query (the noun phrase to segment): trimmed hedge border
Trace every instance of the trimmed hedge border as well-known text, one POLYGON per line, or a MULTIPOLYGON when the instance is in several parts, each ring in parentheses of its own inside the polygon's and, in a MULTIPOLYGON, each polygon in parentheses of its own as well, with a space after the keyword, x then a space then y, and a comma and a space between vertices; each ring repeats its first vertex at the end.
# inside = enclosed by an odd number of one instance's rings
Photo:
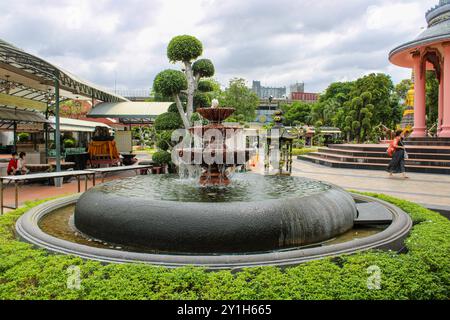
POLYGON ((348 299, 450 299, 450 221, 438 214, 413 203, 382 195, 364 193, 368 195, 392 203, 407 212, 413 220, 414 226, 406 244, 408 251, 405 255, 392 252, 374 251, 310 262, 295 267, 283 269, 272 267, 251 268, 235 273, 229 271, 209 272, 199 268, 169 269, 144 265, 128 264, 115 264, 103 265, 99 263, 65 255, 53 255, 44 250, 34 248, 29 244, 18 241, 14 234, 15 223, 20 216, 31 208, 46 201, 28 202, 24 207, 0 217, 0 299, 186 299, 190 300, 205 299, 247 299, 251 300, 264 299, 301 300, 348 299), (79 267, 81 272, 81 288, 77 290, 70 289, 66 286, 72 265, 79 267), (367 282, 371 276, 370 267, 377 266, 381 272, 381 290, 368 290, 367 282))

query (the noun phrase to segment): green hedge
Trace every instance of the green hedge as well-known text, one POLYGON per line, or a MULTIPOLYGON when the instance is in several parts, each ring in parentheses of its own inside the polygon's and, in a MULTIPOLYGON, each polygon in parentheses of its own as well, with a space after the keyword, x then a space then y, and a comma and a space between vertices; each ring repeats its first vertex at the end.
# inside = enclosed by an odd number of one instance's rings
POLYGON ((296 156, 305 155, 309 153, 317 152, 319 150, 316 148, 294 148, 293 151, 293 156, 296 156))
POLYGON ((312 262, 283 270, 275 267, 253 268, 234 273, 228 271, 214 272, 206 272, 199 268, 184 268, 173 270, 143 265, 106 265, 69 256, 49 254, 43 250, 34 249, 31 245, 17 241, 13 233, 15 221, 30 208, 42 202, 27 203, 25 207, 0 217, 0 299, 448 299, 450 295, 450 221, 436 213, 412 203, 381 195, 370 195, 391 202, 403 209, 411 215, 415 225, 406 243, 409 252, 404 255, 391 252, 373 251, 312 262), (82 275, 81 290, 67 290, 67 268, 72 265, 80 266, 82 275), (368 268, 374 265, 381 269, 381 290, 367 290, 368 268))

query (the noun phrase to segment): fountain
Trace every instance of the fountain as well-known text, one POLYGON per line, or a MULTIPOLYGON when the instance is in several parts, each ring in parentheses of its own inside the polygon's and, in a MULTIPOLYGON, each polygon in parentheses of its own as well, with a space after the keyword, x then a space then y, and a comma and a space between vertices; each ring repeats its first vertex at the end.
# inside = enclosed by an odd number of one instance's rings
POLYGON ((50 203, 32 210, 18 221, 17 230, 21 238, 53 251, 79 255, 86 258, 109 262, 137 261, 166 266, 199 265, 211 268, 230 268, 255 265, 289 265, 340 253, 346 253, 373 248, 400 248, 402 239, 406 236, 411 226, 409 218, 397 208, 372 198, 353 195, 334 185, 300 177, 284 176, 271 176, 249 173, 229 175, 229 169, 239 163, 239 156, 247 161, 250 155, 250 149, 239 147, 231 147, 215 135, 207 135, 210 130, 223 135, 227 132, 235 133, 240 129, 223 123, 235 110, 231 108, 220 108, 215 107, 196 110, 211 123, 206 126, 195 126, 189 130, 190 134, 204 137, 202 148, 180 146, 173 150, 182 159, 194 160, 202 156, 198 164, 202 169, 198 179, 182 179, 175 175, 160 175, 140 176, 107 183, 95 187, 81 195, 50 203), (97 248, 55 238, 42 231, 38 223, 51 212, 76 202, 75 210, 69 224, 74 231, 86 238, 110 245, 121 250, 97 248), (359 215, 367 213, 384 213, 392 223, 384 232, 366 238, 327 246, 322 246, 352 229, 359 215), (205 153, 215 160, 206 162, 205 153))
POLYGON ((240 128, 225 125, 223 121, 234 113, 235 109, 211 107, 196 111, 211 123, 205 126, 190 128, 189 133, 203 137, 203 148, 189 146, 174 149, 180 157, 193 161, 197 156, 201 156, 199 164, 203 169, 198 184, 179 180, 175 177, 156 178, 152 177, 114 182, 97 187, 85 193, 77 203, 74 220, 77 229, 90 237, 125 246, 142 247, 160 252, 216 254, 258 252, 306 245, 330 239, 351 229, 357 214, 356 205, 351 196, 340 188, 316 181, 300 178, 267 177, 249 174, 236 177, 235 184, 229 179, 227 169, 236 165, 239 152, 243 153, 244 162, 248 160, 250 150, 227 146, 224 140, 216 137, 226 135, 227 129, 234 133, 240 128), (171 197, 171 192, 190 195, 171 197), (207 164, 207 154, 215 162, 207 164), (173 185, 176 190, 169 191, 173 185), (231 156, 231 161, 225 161, 231 156))

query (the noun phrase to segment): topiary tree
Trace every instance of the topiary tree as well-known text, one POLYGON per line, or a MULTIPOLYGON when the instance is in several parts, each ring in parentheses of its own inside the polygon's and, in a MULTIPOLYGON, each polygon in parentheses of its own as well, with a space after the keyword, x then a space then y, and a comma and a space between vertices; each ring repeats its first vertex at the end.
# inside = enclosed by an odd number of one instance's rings
POLYGON ((215 73, 215 69, 213 63, 207 59, 201 59, 194 61, 203 54, 203 45, 197 38, 187 35, 173 37, 167 48, 167 56, 170 62, 174 63, 179 62, 183 63, 184 67, 183 72, 172 70, 166 70, 158 74, 154 81, 154 92, 165 97, 171 97, 175 102, 185 128, 190 128, 190 120, 194 112, 194 107, 206 107, 210 102, 208 97, 200 97, 199 92, 207 92, 212 91, 213 85, 208 85, 206 81, 199 81, 203 78, 212 77, 215 73), (186 95, 187 99, 186 106, 183 106, 182 95, 186 95))
POLYGON ((178 112, 168 112, 158 116, 155 120, 154 127, 157 133, 156 136, 156 145, 159 150, 167 151, 171 149, 175 144, 171 141, 172 132, 182 127, 183 126, 183 122, 178 112))

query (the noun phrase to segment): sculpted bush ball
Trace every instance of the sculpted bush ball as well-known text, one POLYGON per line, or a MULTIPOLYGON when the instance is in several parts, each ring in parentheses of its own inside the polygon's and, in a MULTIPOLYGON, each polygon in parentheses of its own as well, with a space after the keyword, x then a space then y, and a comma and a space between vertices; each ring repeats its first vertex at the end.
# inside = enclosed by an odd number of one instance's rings
POLYGON ((154 81, 154 89, 155 93, 164 97, 171 98, 175 103, 183 124, 186 129, 192 125, 191 120, 196 107, 208 107, 210 102, 210 98, 202 93, 210 92, 214 87, 206 81, 200 79, 214 76, 215 70, 213 63, 207 59, 200 59, 196 61, 203 53, 203 44, 196 38, 189 35, 181 35, 173 38, 168 45, 167 50, 167 56, 170 62, 174 63, 181 62, 184 66, 183 71, 166 70, 158 74, 154 81), (186 105, 183 105, 182 98, 184 94, 187 98, 186 105))

